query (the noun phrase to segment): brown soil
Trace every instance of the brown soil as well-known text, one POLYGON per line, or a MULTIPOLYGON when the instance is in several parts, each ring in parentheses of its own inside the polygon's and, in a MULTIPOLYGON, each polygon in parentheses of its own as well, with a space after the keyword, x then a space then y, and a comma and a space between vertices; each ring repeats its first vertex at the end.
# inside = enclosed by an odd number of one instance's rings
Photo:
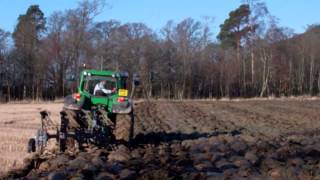
POLYGON ((227 101, 163 101, 144 101, 135 104, 135 122, 134 126, 135 136, 133 145, 129 147, 122 145, 111 145, 103 150, 96 147, 87 148, 85 152, 77 152, 60 154, 56 153, 41 155, 35 155, 31 158, 25 160, 24 168, 16 169, 7 173, 5 177, 37 179, 43 177, 54 179, 72 178, 89 179, 187 179, 245 179, 249 178, 256 179, 265 179, 269 177, 276 179, 312 179, 320 176, 320 141, 319 100, 308 101, 290 100, 248 101, 231 102, 227 101))

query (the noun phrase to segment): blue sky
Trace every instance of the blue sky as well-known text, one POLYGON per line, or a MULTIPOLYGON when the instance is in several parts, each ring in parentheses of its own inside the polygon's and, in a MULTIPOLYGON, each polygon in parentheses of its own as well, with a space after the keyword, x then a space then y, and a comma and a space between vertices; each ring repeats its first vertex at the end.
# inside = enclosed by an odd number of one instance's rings
MULTIPOLYGON (((178 22, 188 17, 200 20, 205 16, 215 19, 211 23, 211 27, 214 34, 216 34, 219 30, 219 25, 228 17, 228 13, 236 8, 240 5, 241 0, 157 0, 107 0, 107 2, 110 6, 104 8, 103 12, 95 19, 98 21, 114 19, 120 20, 122 23, 131 22, 143 22, 153 29, 158 31, 165 25, 168 20, 172 20, 178 22)), ((292 28, 297 33, 302 33, 309 24, 320 23, 319 15, 320 0, 265 0, 266 3, 271 14, 275 16, 279 19, 280 25, 292 28)), ((78 0, 1 0, 0 5, 0 28, 4 29, 8 31, 13 31, 14 27, 17 22, 17 17, 21 14, 25 13, 26 9, 32 4, 38 4, 47 17, 54 11, 74 8, 77 6, 78 0)))

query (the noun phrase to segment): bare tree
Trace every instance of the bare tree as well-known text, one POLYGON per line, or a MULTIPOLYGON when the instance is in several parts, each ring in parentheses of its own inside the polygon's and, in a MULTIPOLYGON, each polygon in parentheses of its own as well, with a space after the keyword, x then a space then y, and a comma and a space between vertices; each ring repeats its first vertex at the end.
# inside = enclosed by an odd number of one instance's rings
POLYGON ((10 88, 11 84, 9 72, 10 69, 8 57, 8 39, 10 34, 7 32, 1 29, 0 30, 0 96, 4 97, 3 92, 3 88, 6 87, 6 98, 9 102, 10 100, 10 93, 11 95, 10 88))

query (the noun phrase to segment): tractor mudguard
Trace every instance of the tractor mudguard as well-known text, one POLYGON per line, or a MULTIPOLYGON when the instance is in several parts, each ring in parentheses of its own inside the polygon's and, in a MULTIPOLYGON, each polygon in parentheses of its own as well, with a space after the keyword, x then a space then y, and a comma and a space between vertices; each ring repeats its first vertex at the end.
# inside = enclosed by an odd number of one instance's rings
POLYGON ((77 102, 73 97, 73 95, 69 95, 65 97, 64 100, 64 107, 65 109, 74 110, 81 110, 84 103, 84 101, 77 102))
POLYGON ((130 114, 128 113, 132 112, 132 103, 129 101, 125 101, 127 102, 123 102, 118 104, 113 104, 112 107, 112 111, 113 113, 122 114, 130 114))

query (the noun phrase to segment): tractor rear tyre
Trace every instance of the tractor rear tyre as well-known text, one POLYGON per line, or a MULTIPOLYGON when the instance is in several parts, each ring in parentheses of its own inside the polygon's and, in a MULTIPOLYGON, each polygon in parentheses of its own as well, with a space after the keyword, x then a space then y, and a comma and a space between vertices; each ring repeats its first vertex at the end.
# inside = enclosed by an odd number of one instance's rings
POLYGON ((123 142, 124 143, 129 144, 133 137, 133 133, 134 119, 133 113, 129 113, 131 114, 117 114, 116 116, 116 120, 115 124, 116 124, 114 131, 114 135, 117 141, 123 142))

